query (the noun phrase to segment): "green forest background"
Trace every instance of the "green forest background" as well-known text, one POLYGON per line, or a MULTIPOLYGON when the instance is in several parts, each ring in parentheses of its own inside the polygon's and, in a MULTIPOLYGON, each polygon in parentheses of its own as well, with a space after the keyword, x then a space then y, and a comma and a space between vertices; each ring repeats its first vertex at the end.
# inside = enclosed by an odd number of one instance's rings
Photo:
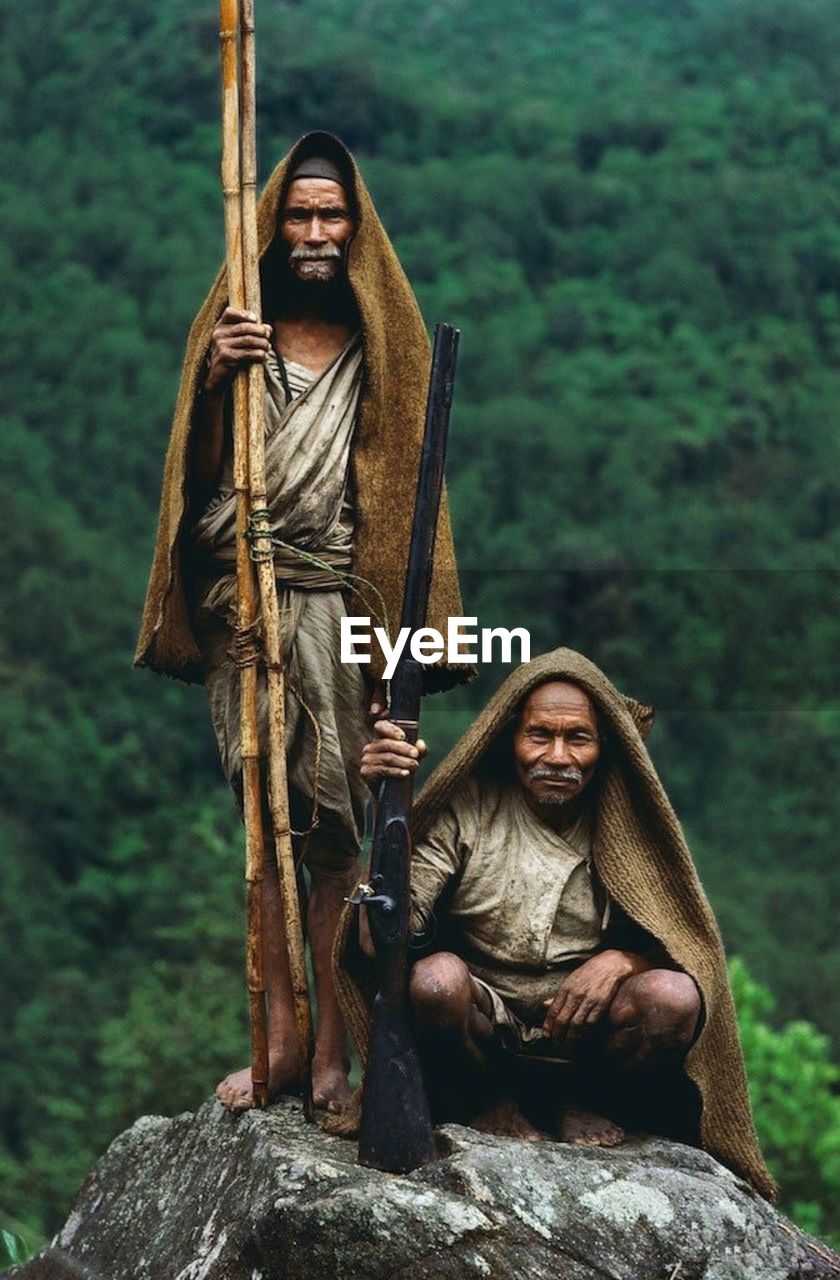
MULTIPOLYGON (((514 8, 500 0, 325 0, 309 5, 273 0, 258 11, 261 176, 307 127, 333 128, 355 150, 429 322, 445 318, 464 330, 448 477, 467 605, 482 623, 530 627, 535 652, 563 642, 585 650, 627 691, 658 706, 651 750, 683 820, 731 953, 759 1129, 789 1212, 829 1239, 840 1236, 840 956, 837 815, 840 751, 838 564, 840 342, 840 23, 826 0, 547 0, 514 8)), ((217 15, 213 4, 2 0, 0 176, 3 579, 0 800, 1 837, 0 1224, 30 1246, 62 1220, 77 1185, 108 1141, 140 1114, 194 1108, 246 1053, 240 832, 219 771, 202 693, 130 668, 152 543, 163 453, 185 332, 223 253, 218 171, 217 15)), ((426 705, 425 733, 438 759, 505 671, 495 666, 474 687, 426 705)))

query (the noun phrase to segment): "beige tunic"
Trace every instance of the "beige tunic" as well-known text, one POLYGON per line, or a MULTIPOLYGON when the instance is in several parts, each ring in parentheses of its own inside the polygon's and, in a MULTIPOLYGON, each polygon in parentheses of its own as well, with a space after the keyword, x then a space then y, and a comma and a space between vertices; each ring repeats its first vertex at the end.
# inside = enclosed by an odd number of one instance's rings
MULTIPOLYGON (((321 375, 288 361, 286 371, 293 399, 287 406, 278 363, 272 352, 266 366, 266 481, 272 533, 285 544, 274 552, 286 656, 287 698, 286 736, 290 785, 308 803, 292 822, 306 821, 316 792, 320 824, 306 860, 324 870, 340 870, 356 857, 363 830, 367 792, 359 774, 359 759, 367 736, 364 680, 358 665, 339 662, 339 621, 346 611, 341 579, 335 575, 352 569, 353 510, 348 485, 350 447, 357 414, 362 362, 361 341, 358 334, 321 375)), ((207 570, 194 624, 205 664, 205 682, 224 772, 236 788, 240 774, 239 671, 230 657, 235 604, 235 502, 230 459, 226 458, 219 489, 193 527, 194 544, 207 570)), ((267 734, 267 697, 263 675, 259 687, 260 739, 264 745, 267 734)))
MULTIPOLYGON (((287 361, 286 372, 293 398, 288 405, 277 359, 272 351, 266 363, 265 434, 266 490, 272 535, 289 545, 275 549, 275 569, 279 580, 304 587, 332 585, 307 557, 313 556, 344 573, 352 568, 353 515, 348 488, 350 449, 357 414, 362 372, 361 337, 357 334, 319 376, 303 366, 287 361), (303 553, 296 556, 290 545, 303 553)), ((230 606, 235 594, 235 529, 236 507, 231 456, 225 458, 220 486, 192 528, 195 548, 224 575, 205 596, 202 605, 221 614, 230 606)))
POLYGON ((543 1001, 556 994, 559 974, 597 949, 609 915, 609 904, 592 874, 590 854, 591 815, 585 812, 574 828, 561 837, 532 813, 517 782, 508 786, 471 779, 457 791, 414 850, 412 862, 412 928, 416 933, 430 929, 433 912, 455 932, 457 949, 477 977, 491 986, 519 1017, 531 1022, 543 1020, 543 1001))

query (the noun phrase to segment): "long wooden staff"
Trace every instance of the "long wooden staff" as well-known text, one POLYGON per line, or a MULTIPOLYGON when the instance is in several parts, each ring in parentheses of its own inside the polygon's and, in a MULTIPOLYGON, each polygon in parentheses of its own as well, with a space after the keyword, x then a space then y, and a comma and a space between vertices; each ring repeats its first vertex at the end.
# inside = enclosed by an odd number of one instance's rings
MULTIPOLYGON (((269 804, 281 889, 290 974, 296 1021, 302 1053, 304 1105, 307 1116, 312 1117, 311 1067, 313 1050, 312 1022, 305 959, 304 940, 291 835, 286 759, 284 658, 265 477, 264 426, 264 378, 261 364, 255 363, 248 368, 248 453, 251 508, 249 526, 252 559, 256 562, 263 622, 268 701, 268 778, 269 804)), ((242 233, 246 309, 261 316, 261 308, 256 213, 256 143, 255 54, 253 0, 241 0, 241 155, 242 233)))
MULTIPOLYGON (((258 725, 256 648, 254 638, 257 600, 255 576, 247 538, 250 511, 248 465, 248 381, 244 370, 235 376, 233 391, 233 461, 236 513, 237 632, 241 676, 240 695, 241 747, 246 860, 247 918, 246 972, 250 1011, 253 1098, 256 1107, 264 1107, 268 1100, 268 1052, 262 909, 262 885, 265 845, 262 814, 258 725)), ((222 140, 221 175, 224 204, 229 305, 242 310, 246 305, 241 227, 242 220, 239 93, 237 80, 238 0, 220 0, 220 35, 222 95, 222 140)))

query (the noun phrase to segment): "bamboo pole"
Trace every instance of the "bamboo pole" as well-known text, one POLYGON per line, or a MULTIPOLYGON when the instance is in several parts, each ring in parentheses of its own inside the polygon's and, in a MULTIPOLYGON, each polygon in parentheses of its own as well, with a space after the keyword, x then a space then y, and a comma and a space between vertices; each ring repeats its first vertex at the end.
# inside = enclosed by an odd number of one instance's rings
MULTIPOLYGON (((262 915, 262 882, 265 851, 261 795, 256 662, 252 660, 241 665, 240 705, 247 920, 246 971, 250 1015, 252 1086, 255 1107, 264 1107, 268 1100, 268 1049, 262 915)), ((221 175, 224 206, 229 305, 241 309, 246 306, 242 241, 239 90, 237 80, 238 0, 220 0, 220 41, 222 93, 222 142, 221 175)), ((241 638, 252 637, 257 609, 255 575, 247 538, 250 511, 248 461, 248 380, 245 371, 238 372, 233 385, 233 463, 236 513, 237 632, 241 638)))
MULTIPOLYGON (((291 834, 286 758, 284 657, 266 490, 264 442, 264 380, 262 366, 255 363, 248 369, 248 449, 251 515, 252 554, 256 564, 263 621, 268 700, 268 762, 269 804, 282 895, 289 966, 296 1022, 303 1056, 304 1110, 312 1118, 311 1066, 313 1051, 312 1020, 305 960, 305 948, 291 834)), ((260 316, 261 310, 256 214, 256 138, 254 0, 240 0, 241 52, 241 150, 242 240, 246 308, 260 316)))

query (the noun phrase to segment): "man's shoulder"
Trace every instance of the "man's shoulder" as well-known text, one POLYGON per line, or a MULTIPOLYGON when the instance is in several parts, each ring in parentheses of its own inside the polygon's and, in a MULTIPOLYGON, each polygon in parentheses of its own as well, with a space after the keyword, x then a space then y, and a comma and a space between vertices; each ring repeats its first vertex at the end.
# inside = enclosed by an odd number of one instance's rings
POLYGON ((435 820, 445 819, 454 820, 461 829, 467 829, 481 824, 509 802, 511 787, 491 778, 471 775, 458 783, 439 810, 435 820))

